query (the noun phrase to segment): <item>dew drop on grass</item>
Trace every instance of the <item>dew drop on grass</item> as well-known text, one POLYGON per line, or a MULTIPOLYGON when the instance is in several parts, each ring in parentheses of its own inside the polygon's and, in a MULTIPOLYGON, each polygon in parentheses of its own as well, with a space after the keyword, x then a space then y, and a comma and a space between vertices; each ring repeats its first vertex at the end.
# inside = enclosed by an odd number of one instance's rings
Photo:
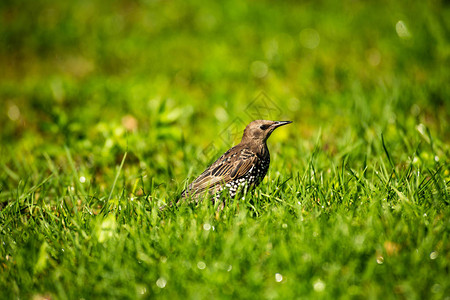
POLYGON ((288 226, 286 223, 283 223, 282 226, 282 228, 286 229, 288 226))
POLYGON ((209 231, 211 229, 211 225, 209 223, 205 223, 203 226, 203 228, 205 231, 209 231))
POLYGON ((164 289, 167 283, 167 280, 163 277, 161 277, 156 281, 156 285, 160 288, 162 289, 163 287, 164 289))
POLYGON ((276 282, 281 282, 283 280, 283 276, 279 273, 277 273, 276 272, 275 277, 276 282))
POLYGON ((401 39, 407 39, 411 37, 411 32, 410 34, 409 30, 406 25, 402 20, 399 20, 396 24, 396 31, 398 35, 401 39))
POLYGON ((201 270, 202 270, 206 268, 206 263, 202 261, 200 261, 197 263, 197 267, 201 270))
POLYGON ((430 253, 430 259, 435 260, 438 256, 438 252, 434 251, 430 253))
POLYGON ((138 294, 142 295, 146 294, 147 290, 146 287, 145 287, 141 286, 143 287, 138 287, 138 294))
POLYGON ((86 178, 83 176, 82 175, 79 179, 79 180, 81 183, 85 183, 86 182, 86 178))
POLYGON ((380 255, 381 256, 378 256, 376 260, 379 265, 380 263, 380 265, 384 263, 384 257, 380 255))
POLYGON ((229 265, 227 269, 227 272, 230 272, 232 269, 232 265, 229 265))
POLYGON ((316 280, 313 284, 313 287, 316 292, 322 292, 325 288, 325 283, 321 280, 320 279, 316 280))
POLYGON ((423 135, 427 134, 426 133, 426 128, 424 124, 420 123, 420 124, 416 126, 416 130, 423 135))

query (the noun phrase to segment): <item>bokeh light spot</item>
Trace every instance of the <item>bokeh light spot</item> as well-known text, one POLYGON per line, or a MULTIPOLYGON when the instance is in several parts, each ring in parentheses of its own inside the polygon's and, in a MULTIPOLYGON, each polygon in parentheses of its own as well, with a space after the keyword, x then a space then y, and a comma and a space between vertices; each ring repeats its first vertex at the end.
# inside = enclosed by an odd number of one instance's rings
POLYGON ((378 66, 380 64, 381 60, 381 55, 379 50, 375 48, 374 48, 367 50, 367 60, 370 65, 374 67, 378 66))
POLYGON ((261 78, 262 78, 266 76, 268 72, 268 67, 266 63, 262 61, 254 61, 251 65, 251 71, 254 77, 261 78))
POLYGON ((18 120, 20 116, 20 112, 19 108, 15 105, 11 105, 9 108, 7 113, 9 118, 13 121, 17 121, 18 120))
POLYGON ((325 284, 322 280, 319 279, 317 280, 313 283, 313 287, 316 292, 320 292, 324 291, 326 285, 325 284))
POLYGON ((396 24, 396 31, 399 37, 403 39, 409 39, 411 36, 410 32, 408 28, 405 23, 401 20, 399 20, 396 24))
POLYGON ((202 270, 206 268, 206 263, 202 261, 200 261, 197 263, 197 267, 201 270, 202 270))
POLYGON ((300 42, 303 47, 310 49, 314 49, 318 47, 320 43, 320 36, 318 32, 314 29, 310 28, 305 28, 307 29, 303 29, 300 33, 300 42))

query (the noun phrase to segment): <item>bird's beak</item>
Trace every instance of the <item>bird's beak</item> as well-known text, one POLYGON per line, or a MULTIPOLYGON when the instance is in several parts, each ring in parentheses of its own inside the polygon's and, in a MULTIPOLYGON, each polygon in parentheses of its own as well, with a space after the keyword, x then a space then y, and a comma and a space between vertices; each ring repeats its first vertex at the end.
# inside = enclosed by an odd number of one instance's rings
POLYGON ((277 122, 273 122, 275 123, 270 126, 274 128, 274 129, 279 127, 285 125, 292 123, 292 121, 275 121, 277 122))

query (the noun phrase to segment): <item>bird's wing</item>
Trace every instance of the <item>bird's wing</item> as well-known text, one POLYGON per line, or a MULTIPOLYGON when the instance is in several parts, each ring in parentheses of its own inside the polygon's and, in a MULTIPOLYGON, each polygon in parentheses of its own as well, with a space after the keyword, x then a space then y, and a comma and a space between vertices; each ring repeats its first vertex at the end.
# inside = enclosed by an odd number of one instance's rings
POLYGON ((215 190, 218 185, 222 185, 232 180, 238 179, 244 176, 250 170, 252 166, 256 164, 258 159, 257 155, 248 149, 238 149, 232 148, 223 155, 203 172, 199 177, 194 180, 182 194, 184 196, 189 194, 192 195, 201 193, 206 190, 215 190))

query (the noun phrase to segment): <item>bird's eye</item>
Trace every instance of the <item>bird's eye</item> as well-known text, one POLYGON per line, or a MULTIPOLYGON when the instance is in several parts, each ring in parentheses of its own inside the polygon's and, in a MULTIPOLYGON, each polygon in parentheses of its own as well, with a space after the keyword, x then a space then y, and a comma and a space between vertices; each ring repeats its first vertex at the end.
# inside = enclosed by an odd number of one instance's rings
POLYGON ((263 125, 262 126, 261 124, 260 129, 265 130, 270 126, 265 124, 263 125))

